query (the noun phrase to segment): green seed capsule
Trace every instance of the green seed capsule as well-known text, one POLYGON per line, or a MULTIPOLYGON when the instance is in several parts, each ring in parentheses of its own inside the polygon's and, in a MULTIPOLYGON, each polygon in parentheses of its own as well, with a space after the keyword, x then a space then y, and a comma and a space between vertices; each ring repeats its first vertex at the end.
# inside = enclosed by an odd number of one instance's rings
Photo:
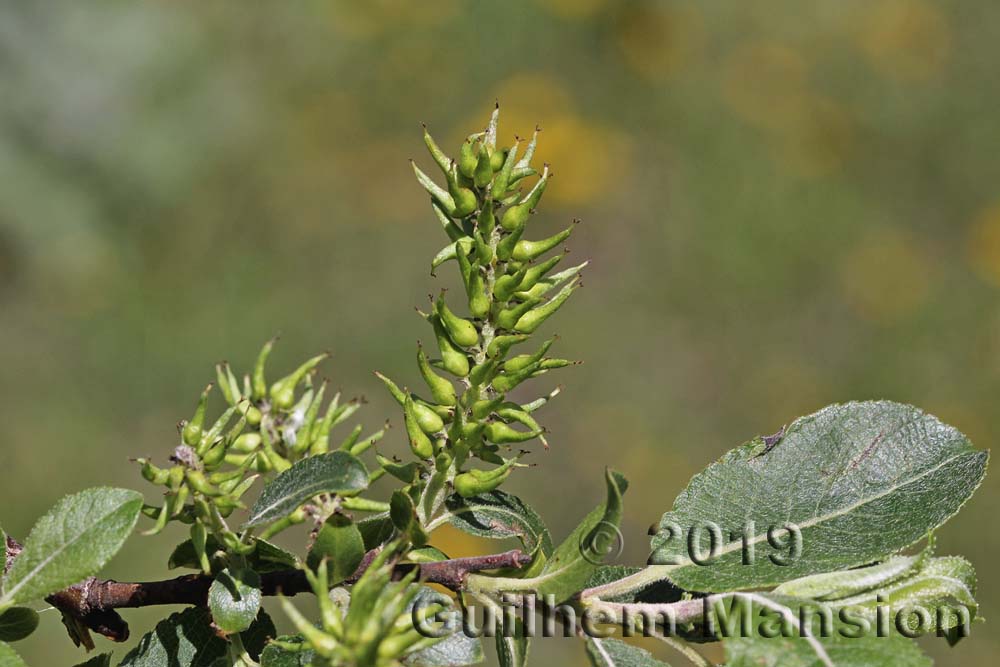
POLYGON ((257 427, 261 422, 263 416, 260 410, 254 406, 250 405, 246 411, 246 415, 247 423, 252 427, 257 427))
POLYGON ((508 350, 513 346, 527 340, 531 337, 525 334, 513 334, 511 335, 504 335, 496 336, 491 342, 487 348, 487 355, 492 358, 505 356, 508 350))
POLYGON ((548 165, 543 166, 543 173, 539 180, 524 198, 521 202, 522 205, 527 205, 531 210, 537 207, 551 175, 548 169, 548 165))
POLYGON ((451 240, 455 241, 465 236, 464 232, 456 221, 449 216, 436 201, 432 200, 432 207, 444 231, 451 240))
POLYGON ((471 274, 468 282, 467 289, 469 299, 468 302, 470 313, 474 318, 481 319, 485 318, 488 314, 490 310, 491 304, 486 288, 484 278, 478 269, 474 269, 471 274))
POLYGON ((495 174, 501 171, 506 161, 508 153, 510 149, 500 148, 492 151, 490 155, 490 165, 491 169, 495 174))
POLYGON ((420 430, 429 444, 431 439, 427 438, 427 433, 436 433, 444 428, 444 422, 432 411, 426 410, 422 411, 417 408, 420 404, 407 395, 406 402, 403 407, 403 413, 406 419, 407 431, 411 441, 418 438, 410 432, 410 427, 413 426, 420 430))
POLYGON ((501 240, 497 245, 497 249, 496 253, 498 258, 502 261, 507 261, 511 259, 513 255, 514 249, 519 241, 523 232, 524 227, 522 226, 512 232, 501 240))
POLYGON ((517 154, 520 142, 516 141, 514 145, 502 156, 498 153, 494 153, 494 157, 502 157, 501 165, 493 169, 497 172, 493 179, 491 190, 491 194, 494 199, 502 198, 506 194, 512 171, 517 158, 517 154))
POLYGON ((224 438, 202 455, 202 462, 206 470, 213 470, 223 463, 227 452, 227 446, 226 441, 224 438))
POLYGON ((471 138, 462 143, 460 150, 458 164, 459 173, 463 176, 470 179, 474 178, 475 169, 478 162, 477 152, 474 144, 474 140, 471 138))
POLYGON ((458 181, 457 167, 453 164, 448 172, 448 183, 449 193, 456 204, 452 216, 460 218, 470 215, 478 209, 478 201, 474 192, 468 188, 461 185, 458 181))
POLYGON ((529 142, 524 154, 514 167, 517 169, 529 169, 531 160, 533 159, 537 146, 538 134, 542 131, 540 127, 536 125, 531 139, 529 142))
POLYGON ((478 220, 478 226, 482 233, 484 238, 490 238, 495 227, 496 221, 494 211, 494 205, 492 200, 487 200, 482 206, 478 220))
POLYGON ((522 292, 530 290, 534 286, 566 256, 561 254, 550 258, 536 265, 527 265, 524 277, 517 287, 516 292, 522 292))
POLYGON ((415 462, 410 462, 406 464, 399 463, 379 454, 376 454, 376 459, 382 469, 394 477, 407 484, 413 484, 419 479, 419 475, 422 468, 415 462))
POLYGON ((469 379, 473 386, 480 386, 488 383, 495 375, 498 369, 499 359, 493 359, 477 365, 470 370, 469 379))
POLYGON ((454 343, 463 347, 470 347, 477 344, 479 340, 479 333, 473 323, 457 316, 448 308, 444 300, 442 292, 435 301, 435 309, 449 336, 454 343))
POLYGON ((271 386, 270 395, 275 406, 280 409, 289 409, 294 403, 294 391, 298 384, 305 378, 306 374, 313 370, 318 364, 328 357, 330 353, 323 353, 308 360, 287 376, 276 382, 271 386))
POLYGON ((428 131, 426 125, 423 126, 424 134, 424 141, 431 155, 435 162, 446 176, 448 175, 452 161, 438 146, 428 131))
POLYGON ((494 490, 502 484, 511 473, 517 459, 511 459, 496 469, 489 471, 473 469, 455 476, 454 484, 456 492, 463 497, 471 497, 494 490))
POLYGON ((496 279, 494 284, 493 293, 496 300, 500 302, 507 302, 522 283, 528 270, 528 265, 523 265, 521 268, 512 273, 505 274, 496 279))
POLYGON ((207 407, 208 398, 214 384, 209 384, 203 391, 200 398, 194 415, 190 421, 186 423, 182 429, 182 441, 189 446, 194 446, 199 443, 207 407))
POLYGON ((487 241, 483 237, 480 231, 478 229, 474 231, 474 237, 477 260, 477 263, 482 266, 487 266, 492 262, 494 254, 492 249, 487 241))
POLYGON ((467 257, 473 246, 474 242, 473 238, 463 237, 449 244, 436 254, 431 263, 431 275, 434 276, 437 267, 450 260, 457 259, 460 251, 467 257))
POLYGON ((547 277, 540 279, 534 286, 529 289, 520 289, 514 294, 519 298, 535 297, 540 298, 556 287, 577 276, 589 263, 588 261, 547 277))
POLYGON ((518 431, 507 424, 497 421, 488 423, 484 431, 485 437, 490 441, 497 444, 507 444, 524 442, 535 438, 542 434, 542 429, 526 432, 518 431))
POLYGON ((433 201, 449 216, 455 216, 456 204, 453 198, 449 192, 439 186, 428 176, 411 160, 411 165, 420 184, 430 195, 433 201))
POLYGON ((480 145, 477 163, 474 171, 473 178, 474 185, 480 189, 484 188, 491 182, 493 175, 491 152, 485 143, 480 145))
POLYGON ((467 251, 463 251, 463 247, 459 245, 456 249, 456 257, 459 264, 460 272, 462 279, 463 286, 468 290, 473 274, 478 270, 472 264, 469 258, 469 252, 472 248, 471 243, 467 251))
POLYGON ((528 367, 520 371, 505 373, 494 378, 491 384, 494 390, 501 393, 507 393, 524 381, 530 378, 537 368, 537 364, 528 367))
POLYGON ((544 342, 538 351, 532 354, 520 355, 504 362, 503 369, 508 372, 516 372, 524 370, 540 361, 558 337, 552 337, 544 342))
POLYGON ((485 418, 502 404, 504 400, 504 396, 498 396, 491 399, 486 399, 475 402, 471 407, 472 417, 477 420, 481 420, 485 418))
POLYGON ((213 485, 209 483, 205 476, 201 471, 188 469, 186 472, 186 480, 190 488, 206 496, 213 497, 221 495, 221 491, 213 485))
POLYGON ((532 299, 505 309, 500 310, 496 315, 495 320, 498 327, 505 329, 513 329, 520 318, 528 312, 540 302, 537 300, 532 299))
POLYGON ((170 471, 159 468, 146 459, 141 458, 134 460, 141 465, 141 474, 143 478, 152 483, 158 485, 163 485, 168 483, 170 476, 170 471))
POLYGON ((531 208, 526 204, 520 204, 509 207, 501 216, 500 225, 505 231, 512 232, 516 230, 522 230, 525 226, 531 214, 531 208))
POLYGON ((512 403, 507 403, 497 411, 497 415, 509 423, 515 421, 527 427, 532 431, 539 433, 538 438, 547 450, 549 445, 544 435, 544 431, 537 421, 526 411, 516 404, 512 403))
POLYGON ((514 247, 512 255, 513 259, 520 261, 527 261, 532 260, 552 249, 568 238, 571 234, 576 223, 562 231, 548 238, 538 241, 519 240, 514 247))
POLYGON ((226 362, 216 364, 216 369, 217 383, 227 402, 232 405, 239 401, 241 397, 238 383, 231 369, 226 362))
POLYGON ((419 424, 415 414, 414 401, 408 396, 404 408, 404 417, 405 425, 411 449, 415 455, 421 458, 428 459, 432 457, 434 452, 433 443, 424 431, 419 424))
POLYGON ((418 341, 417 360, 419 370, 434 399, 438 404, 450 406, 456 405, 457 399, 454 387, 451 381, 436 374, 430 364, 428 359, 421 346, 418 341))
POLYGON ((532 333, 549 317, 556 312, 575 290, 581 285, 578 281, 577 283, 569 284, 562 288, 558 294, 544 304, 525 313, 517 322, 513 328, 519 332, 528 334, 532 333))
POLYGON ((252 397, 254 401, 260 401, 267 395, 267 388, 264 371, 266 362, 269 355, 277 338, 273 338, 266 342, 258 356, 253 370, 252 385, 252 397))

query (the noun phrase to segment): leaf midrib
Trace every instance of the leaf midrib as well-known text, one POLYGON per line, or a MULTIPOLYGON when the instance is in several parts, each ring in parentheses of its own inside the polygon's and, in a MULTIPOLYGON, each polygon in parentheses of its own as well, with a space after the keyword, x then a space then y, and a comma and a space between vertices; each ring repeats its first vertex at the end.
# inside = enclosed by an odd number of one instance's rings
MULTIPOLYGON (((910 478, 904 483, 892 486, 874 495, 866 497, 831 513, 815 516, 801 523, 796 524, 800 529, 805 530, 826 521, 835 519, 910 485, 929 475, 955 460, 961 457, 977 453, 974 451, 962 451, 932 467, 925 470, 918 475, 910 478)), ((736 540, 720 548, 716 557, 720 557, 737 550, 742 550, 745 544, 757 544, 767 539, 766 533, 761 533, 748 540, 736 540)), ((683 558, 678 562, 669 565, 673 569, 677 569, 695 564, 690 558, 683 558)))
POLYGON ((64 551, 72 545, 81 540, 86 533, 103 520, 121 510, 127 503, 133 501, 127 501, 120 504, 112 510, 102 515, 78 533, 76 537, 65 543, 40 562, 34 569, 29 572, 0 599, 0 604, 7 603, 14 598, 14 594, 22 588, 36 576, 38 572, 50 563, 64 551))

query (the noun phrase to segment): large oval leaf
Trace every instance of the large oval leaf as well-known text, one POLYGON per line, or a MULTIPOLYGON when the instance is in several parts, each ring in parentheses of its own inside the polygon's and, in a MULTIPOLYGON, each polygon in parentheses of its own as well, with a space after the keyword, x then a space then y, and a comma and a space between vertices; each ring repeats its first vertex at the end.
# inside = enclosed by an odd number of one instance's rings
POLYGON ((15 560, 5 581, 5 596, 0 602, 17 604, 39 599, 94 575, 117 553, 135 526, 144 500, 139 493, 125 489, 101 487, 89 489, 62 499, 44 516, 33 527, 20 554, 15 560))
POLYGON ((278 475, 264 490, 252 509, 246 527, 261 525, 284 517, 315 496, 325 493, 332 493, 344 495, 355 495, 368 486, 368 473, 362 462, 348 452, 336 451, 301 460, 287 470, 278 475))
POLYGON ((696 476, 660 521, 660 530, 653 539, 650 563, 670 565, 667 577, 687 590, 714 592, 772 585, 805 575, 856 566, 881 559, 912 544, 953 515, 978 487, 985 473, 989 453, 976 450, 960 432, 916 408, 886 401, 839 404, 795 421, 779 439, 757 439, 734 450, 696 476))

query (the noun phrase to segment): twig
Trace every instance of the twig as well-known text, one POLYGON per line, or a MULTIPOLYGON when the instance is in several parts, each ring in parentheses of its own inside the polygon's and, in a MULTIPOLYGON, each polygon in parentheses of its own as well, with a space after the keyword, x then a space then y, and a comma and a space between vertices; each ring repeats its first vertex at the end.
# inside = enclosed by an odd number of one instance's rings
MULTIPOLYGON (((175 604, 205 606, 213 577, 198 573, 163 581, 130 583, 92 578, 51 595, 46 600, 64 614, 79 621, 88 628, 115 641, 125 641, 128 637, 128 626, 115 609, 175 604)), ((419 581, 439 584, 456 591, 462 588, 467 574, 503 568, 520 568, 530 562, 530 557, 518 549, 502 553, 419 564, 400 563, 395 566, 393 576, 398 579, 417 568, 419 581)), ((312 591, 303 571, 291 569, 261 573, 261 591, 266 597, 281 594, 289 596, 312 591)), ((344 583, 355 583, 365 572, 379 551, 375 549, 368 552, 355 572, 344 583)), ((7 537, 5 570, 9 567, 21 549, 20 544, 7 537)))

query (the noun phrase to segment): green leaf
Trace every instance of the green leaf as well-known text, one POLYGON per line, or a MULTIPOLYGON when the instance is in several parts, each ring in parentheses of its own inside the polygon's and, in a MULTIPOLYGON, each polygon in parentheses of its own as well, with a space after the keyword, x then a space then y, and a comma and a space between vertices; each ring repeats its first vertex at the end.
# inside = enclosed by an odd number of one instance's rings
POLYGON ((229 634, 241 632, 248 629, 257 617, 262 599, 260 588, 260 577, 255 571, 248 569, 226 569, 218 574, 209 589, 208 600, 214 623, 222 632, 229 634))
MULTIPOLYGON (((119 667, 212 667, 216 660, 227 655, 228 642, 215 634, 210 625, 212 619, 207 610, 192 607, 180 613, 173 614, 156 625, 155 629, 143 636, 136 647, 125 656, 119 667)), ((273 623, 266 613, 262 612, 248 632, 241 633, 243 644, 252 658, 257 659, 269 638, 276 635, 273 623)))
POLYGON ((539 547, 546 556, 552 555, 553 547, 552 538, 542 519, 534 510, 518 497, 500 490, 497 490, 470 498, 464 498, 457 494, 453 494, 446 499, 446 507, 449 513, 448 521, 454 526, 467 533, 480 537, 495 539, 516 538, 520 539, 526 551, 532 552, 539 547))
POLYGON ((119 550, 135 526, 144 500, 138 492, 123 489, 103 487, 89 489, 62 499, 36 523, 24 544, 23 550, 15 560, 6 579, 6 593, 0 603, 22 603, 42 598, 96 574, 119 550))
POLYGON ((514 617, 514 630, 510 632, 497 632, 495 639, 497 654, 501 667, 526 667, 530 646, 530 637, 526 636, 521 618, 514 617))
POLYGON ((9 645, 1 641, 0 642, 0 667, 27 667, 25 663, 9 645))
MULTIPOLYGON (((680 600, 684 592, 665 579, 646 582, 638 588, 628 587, 627 591, 620 594, 603 594, 599 597, 605 602, 624 603, 648 602, 653 603, 667 603, 680 600)), ((583 589, 589 589, 613 583, 641 572, 643 568, 627 566, 612 565, 599 567, 585 585, 583 589)))
POLYGON ((105 654, 96 655, 85 662, 78 665, 75 667, 111 667, 112 653, 103 653, 105 654))
MULTIPOLYGON (((926 558, 913 570, 893 580, 872 585, 865 589, 856 588, 853 593, 816 603, 811 600, 803 603, 810 605, 824 605, 834 610, 847 609, 857 618, 875 622, 878 608, 893 610, 921 608, 929 612, 935 621, 933 629, 946 631, 958 626, 966 620, 970 623, 977 617, 978 605, 975 599, 976 577, 972 564, 960 557, 926 558)), ((838 572, 838 585, 845 588, 845 577, 864 583, 868 572, 880 566, 838 572)), ((916 635, 920 630, 921 619, 915 615, 901 615, 893 620, 909 632, 916 635)), ((781 595, 789 589, 786 585, 771 592, 781 595)))
POLYGON ((795 421, 776 442, 759 438, 735 449, 694 477, 660 522, 660 532, 653 538, 651 563, 669 566, 667 577, 687 590, 714 592, 773 585, 808 574, 831 571, 877 561, 912 544, 955 514, 982 482, 989 453, 975 450, 962 433, 913 407, 885 401, 839 404, 795 421))
POLYGON ((290 514, 313 497, 323 493, 354 495, 368 487, 368 474, 364 464, 354 456, 344 451, 337 451, 301 460, 279 475, 266 486, 251 511, 246 527, 251 527, 274 521, 290 514))
POLYGON ((363 519, 356 524, 362 536, 366 551, 370 550, 383 545, 391 539, 396 531, 388 512, 363 519))
POLYGON ((523 580, 521 585, 530 586, 541 596, 552 594, 560 602, 579 592, 598 568, 602 555, 600 545, 606 544, 608 539, 617 539, 617 530, 622 514, 622 496, 627 488, 627 482, 621 474, 609 469, 606 473, 607 500, 589 514, 554 552, 537 577, 523 580))
POLYGON ((724 642, 727 658, 726 667, 822 667, 832 665, 836 667, 875 667, 882 665, 896 667, 931 667, 932 661, 922 654, 916 643, 898 636, 881 637, 871 636, 848 638, 835 634, 831 637, 817 639, 830 661, 825 663, 807 639, 798 637, 767 639, 761 637, 729 639, 724 642))
POLYGON ((408 667, 457 667, 479 663, 485 659, 480 638, 467 636, 462 630, 461 612, 454 608, 451 598, 427 587, 420 587, 420 590, 408 606, 408 612, 416 606, 425 607, 435 603, 451 606, 452 610, 442 612, 437 616, 452 633, 432 646, 413 652, 403 659, 402 663, 408 667))
POLYGON ((11 642, 22 640, 33 633, 39 624, 39 616, 33 609, 22 607, 14 607, 0 613, 0 641, 11 642))
POLYGON ((589 638, 587 642, 587 652, 592 664, 596 667, 669 667, 663 662, 658 660, 647 650, 630 645, 622 641, 614 639, 589 638))
POLYGON ((363 559, 366 551, 362 536, 356 525, 348 517, 335 513, 324 523, 316 537, 307 557, 307 564, 311 570, 317 570, 323 559, 327 558, 328 585, 332 586, 342 582, 354 573, 363 559))
MULTIPOLYGON (((278 546, 258 538, 254 538, 256 549, 245 557, 248 566, 259 573, 264 573, 296 568, 297 564, 295 555, 278 546)), ((188 539, 178 545, 171 554, 168 560, 168 569, 185 568, 200 570, 201 566, 195 551, 192 541, 188 539)), ((206 551, 210 555, 226 550, 213 536, 209 536, 206 543, 206 551)))
MULTIPOLYGON (((268 644, 262 652, 260 662, 262 667, 309 667, 315 658, 315 652, 310 649, 299 651, 291 651, 274 644, 268 644)), ((302 644, 304 640, 301 635, 288 635, 279 637, 275 640, 288 644, 302 644)))

